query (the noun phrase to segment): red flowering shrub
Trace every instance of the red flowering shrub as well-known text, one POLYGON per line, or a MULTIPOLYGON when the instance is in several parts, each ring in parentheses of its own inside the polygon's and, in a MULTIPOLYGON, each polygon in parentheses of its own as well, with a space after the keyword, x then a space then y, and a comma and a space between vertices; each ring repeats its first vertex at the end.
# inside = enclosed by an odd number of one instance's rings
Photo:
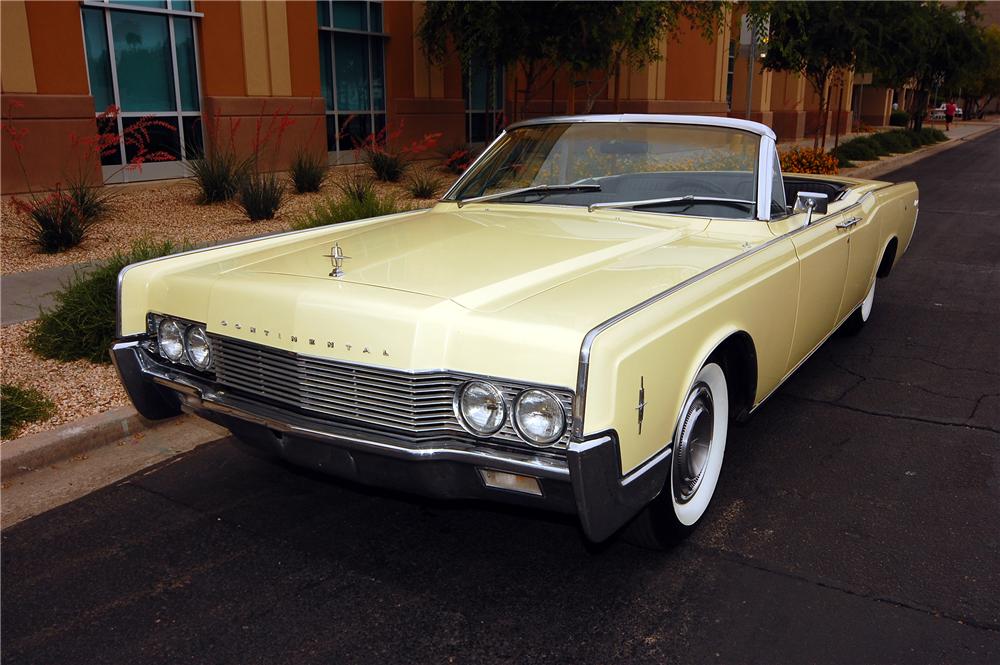
POLYGON ((141 170, 143 163, 172 160, 177 157, 163 151, 150 149, 152 139, 151 132, 155 129, 176 130, 171 124, 150 116, 141 118, 129 124, 122 133, 101 131, 101 127, 118 127, 119 108, 112 106, 96 117, 97 130, 93 135, 81 136, 70 132, 69 139, 78 160, 76 174, 67 176, 68 187, 57 182, 53 191, 43 195, 35 192, 31 187, 29 175, 23 161, 23 152, 30 129, 17 126, 12 113, 24 105, 15 100, 8 107, 5 121, 0 124, 0 136, 10 144, 28 186, 29 195, 26 199, 14 197, 10 201, 23 215, 22 228, 26 239, 45 253, 56 253, 78 245, 85 239, 88 230, 107 209, 110 197, 101 188, 107 180, 93 181, 93 173, 99 173, 102 158, 119 154, 121 141, 132 156, 127 163, 110 175, 109 179, 126 170, 141 170))
MULTIPOLYGON (((403 125, 402 120, 395 130, 388 125, 376 133, 369 134, 363 141, 355 142, 355 153, 358 161, 366 164, 371 170, 377 180, 388 182, 398 182, 409 167, 410 161, 416 156, 434 148, 442 134, 440 132, 424 134, 422 138, 398 148, 393 145, 402 133, 403 125)), ((349 118, 345 126, 351 124, 349 118)))

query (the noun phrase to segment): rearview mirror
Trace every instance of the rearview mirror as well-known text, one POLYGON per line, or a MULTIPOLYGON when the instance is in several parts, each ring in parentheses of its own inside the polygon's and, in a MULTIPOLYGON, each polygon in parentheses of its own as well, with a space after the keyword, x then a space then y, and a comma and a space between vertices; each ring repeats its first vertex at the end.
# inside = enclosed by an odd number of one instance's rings
POLYGON ((799 191, 796 200, 793 211, 797 213, 805 212, 808 213, 806 224, 811 224, 813 213, 825 214, 828 210, 828 196, 824 193, 809 192, 799 191))

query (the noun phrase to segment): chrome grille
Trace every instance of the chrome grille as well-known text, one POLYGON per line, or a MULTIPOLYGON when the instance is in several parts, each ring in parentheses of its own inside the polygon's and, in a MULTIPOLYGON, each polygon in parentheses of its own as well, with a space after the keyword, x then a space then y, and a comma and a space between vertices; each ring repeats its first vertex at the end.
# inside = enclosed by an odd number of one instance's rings
MULTIPOLYGON (((449 372, 411 372, 343 362, 298 354, 224 337, 212 335, 211 340, 217 382, 223 386, 316 414, 404 432, 414 437, 428 438, 453 436, 456 432, 468 436, 453 411, 453 399, 456 388, 467 380, 480 377, 449 372)), ((567 432, 553 447, 565 447, 568 442, 572 395, 569 391, 547 388, 562 401, 567 415, 567 432)), ((504 393, 510 407, 519 392, 530 386, 490 378, 504 393)), ((501 442, 525 444, 507 420, 503 428, 489 439, 501 442)))

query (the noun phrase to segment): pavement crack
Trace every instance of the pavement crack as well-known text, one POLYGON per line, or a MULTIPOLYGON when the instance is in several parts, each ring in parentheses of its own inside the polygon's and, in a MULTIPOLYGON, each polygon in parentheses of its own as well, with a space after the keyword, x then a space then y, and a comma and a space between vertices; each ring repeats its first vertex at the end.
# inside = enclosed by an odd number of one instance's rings
POLYGON ((842 582, 805 575, 769 565, 745 555, 729 550, 693 543, 686 543, 687 547, 718 556, 727 561, 760 571, 803 582, 822 588, 840 592, 848 595, 947 620, 978 629, 1000 634, 1000 623, 989 621, 983 621, 926 606, 906 600, 878 594, 867 593, 842 582))
POLYGON ((918 422, 935 425, 977 430, 996 434, 1000 434, 1000 429, 984 426, 970 424, 966 422, 952 422, 927 418, 867 410, 837 402, 833 402, 791 394, 787 397, 811 403, 820 404, 864 414, 869 415, 907 421, 918 422))

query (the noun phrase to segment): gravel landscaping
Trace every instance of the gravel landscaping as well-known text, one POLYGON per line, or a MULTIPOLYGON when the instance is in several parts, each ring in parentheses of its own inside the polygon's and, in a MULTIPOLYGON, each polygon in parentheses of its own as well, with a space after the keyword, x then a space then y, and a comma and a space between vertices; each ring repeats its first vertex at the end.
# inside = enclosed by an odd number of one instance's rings
POLYGON ((27 348, 26 339, 36 323, 32 321, 3 327, 0 339, 0 354, 4 383, 37 389, 55 403, 55 413, 50 419, 25 425, 13 438, 52 429, 84 417, 104 412, 116 407, 129 404, 128 397, 119 382, 113 366, 109 364, 96 364, 83 360, 64 362, 40 358, 27 348))
MULTIPOLYGON (((109 214, 92 228, 82 245, 57 254, 41 254, 23 239, 19 221, 19 213, 8 200, 0 204, 3 222, 0 232, 0 273, 7 274, 103 259, 118 251, 127 251, 134 240, 145 237, 154 240, 169 240, 179 243, 201 244, 254 236, 285 230, 326 197, 340 195, 336 182, 347 177, 356 166, 342 166, 331 169, 322 190, 318 193, 294 194, 289 183, 287 200, 275 219, 256 222, 247 221, 235 203, 199 205, 197 190, 187 180, 108 187, 116 192, 109 214)), ((413 199, 406 191, 405 179, 398 183, 376 183, 379 194, 394 196, 402 208, 428 207, 434 200, 413 199)), ((411 164, 412 173, 428 172, 441 179, 442 187, 439 196, 455 177, 438 169, 438 160, 427 160, 411 164)))

